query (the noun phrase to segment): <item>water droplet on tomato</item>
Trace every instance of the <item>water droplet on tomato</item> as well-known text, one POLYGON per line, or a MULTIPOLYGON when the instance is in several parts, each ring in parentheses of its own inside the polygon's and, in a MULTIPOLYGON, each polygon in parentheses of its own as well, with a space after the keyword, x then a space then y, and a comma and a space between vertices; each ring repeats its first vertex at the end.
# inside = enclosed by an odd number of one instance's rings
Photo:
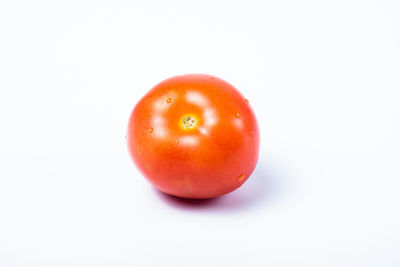
POLYGON ((238 118, 240 118, 240 114, 238 113, 237 112, 235 116, 238 118))
POLYGON ((241 182, 243 181, 245 177, 244 173, 243 173, 238 177, 238 181, 241 182))
POLYGON ((149 128, 148 130, 150 134, 151 133, 153 132, 153 128, 149 128))
POLYGON ((171 98, 167 98, 166 102, 169 103, 171 103, 171 98))

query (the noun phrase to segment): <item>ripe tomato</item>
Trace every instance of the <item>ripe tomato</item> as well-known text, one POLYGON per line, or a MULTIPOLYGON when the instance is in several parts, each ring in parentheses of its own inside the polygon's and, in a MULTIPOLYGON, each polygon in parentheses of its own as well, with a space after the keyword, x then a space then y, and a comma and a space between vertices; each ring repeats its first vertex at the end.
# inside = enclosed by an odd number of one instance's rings
POLYGON ((129 120, 127 135, 127 145, 134 162, 146 178, 158 189, 163 192, 180 197, 189 198, 213 198, 230 192, 241 186, 252 173, 257 163, 259 151, 259 132, 256 119, 248 101, 231 85, 221 79, 209 75, 197 74, 190 74, 170 78, 161 82, 149 91, 135 106, 129 120))

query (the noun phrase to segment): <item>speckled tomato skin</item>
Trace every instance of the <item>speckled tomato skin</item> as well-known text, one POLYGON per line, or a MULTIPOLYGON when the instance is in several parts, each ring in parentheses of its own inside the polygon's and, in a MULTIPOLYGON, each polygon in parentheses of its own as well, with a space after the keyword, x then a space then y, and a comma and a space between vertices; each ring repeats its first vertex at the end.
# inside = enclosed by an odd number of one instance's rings
POLYGON ((211 198, 226 194, 240 187, 252 173, 257 163, 259 152, 259 130, 255 115, 250 106, 249 101, 242 96, 232 85, 217 77, 203 74, 189 74, 173 77, 163 81, 151 89, 135 106, 130 116, 126 136, 128 149, 134 162, 143 175, 160 191, 179 197, 196 199, 211 198), (182 123, 182 119, 185 115, 195 119, 196 123, 194 128, 186 129, 182 123))

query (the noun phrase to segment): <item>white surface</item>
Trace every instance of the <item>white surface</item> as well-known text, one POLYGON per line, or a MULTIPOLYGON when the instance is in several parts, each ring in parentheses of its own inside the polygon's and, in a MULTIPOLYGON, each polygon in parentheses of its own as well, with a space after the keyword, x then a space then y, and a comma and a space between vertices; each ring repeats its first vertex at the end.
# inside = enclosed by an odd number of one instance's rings
POLYGON ((400 266, 400 151, 400 5, 398 1, 158 1, 0 1, 0 266, 313 266, 400 266), (249 99, 257 114, 261 129, 262 151, 257 169, 248 182, 234 193, 213 201, 196 203, 180 202, 157 193, 137 172, 126 151, 124 136, 128 117, 136 101, 151 87, 166 77, 184 73, 208 73, 216 75, 235 85, 249 99))

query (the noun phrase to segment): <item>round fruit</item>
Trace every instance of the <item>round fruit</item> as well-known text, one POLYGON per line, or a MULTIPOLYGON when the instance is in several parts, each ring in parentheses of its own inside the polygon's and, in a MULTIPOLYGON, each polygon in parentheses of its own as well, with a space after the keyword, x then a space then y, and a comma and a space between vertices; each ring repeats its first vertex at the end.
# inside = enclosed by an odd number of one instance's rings
POLYGON ((257 122, 248 100, 243 97, 232 85, 214 76, 199 74, 190 74, 170 78, 161 82, 149 91, 137 104, 133 110, 129 120, 127 135, 127 143, 129 151, 136 165, 146 178, 160 191, 179 197, 200 199, 216 197, 230 192, 241 186, 252 173, 257 163, 259 151, 259 132, 257 122))

